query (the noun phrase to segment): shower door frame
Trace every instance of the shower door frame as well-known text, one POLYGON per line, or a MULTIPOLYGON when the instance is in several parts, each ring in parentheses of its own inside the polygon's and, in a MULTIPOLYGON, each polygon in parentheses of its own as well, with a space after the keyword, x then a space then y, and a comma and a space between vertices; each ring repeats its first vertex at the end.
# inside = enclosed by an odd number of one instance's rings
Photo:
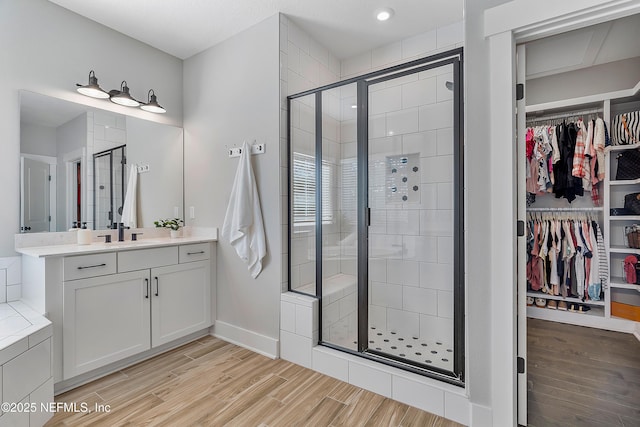
MULTIPOLYGON (((318 323, 322 325, 322 149, 322 95, 324 91, 355 83, 357 87, 357 229, 358 233, 357 272, 357 351, 324 341, 322 337, 322 326, 318 332, 318 344, 426 376, 455 385, 464 387, 465 357, 465 294, 464 201, 464 170, 463 99, 463 47, 440 53, 288 96, 287 101, 287 142, 288 186, 292 185, 291 156, 291 100, 311 95, 315 95, 315 156, 316 188, 321 190, 316 192, 315 233, 316 268, 315 297, 319 300, 318 323), (369 157, 368 122, 369 86, 378 83, 446 65, 453 65, 453 145, 453 172, 454 206, 453 235, 454 257, 453 261, 454 349, 453 372, 430 366, 418 365, 402 358, 368 349, 368 334, 369 282, 368 278, 370 209, 368 203, 368 163, 369 157)), ((291 248, 292 232, 291 194, 289 190, 288 217, 288 241, 291 248)), ((310 295, 291 288, 291 249, 288 250, 288 291, 310 295)))
POLYGON ((97 207, 96 198, 98 192, 98 188, 96 180, 96 159, 100 157, 109 156, 109 162, 110 186, 109 190, 110 194, 110 198, 111 226, 113 226, 115 217, 114 206, 114 183, 113 185, 114 165, 113 160, 114 152, 118 150, 122 150, 121 186, 122 198, 124 202, 125 190, 125 168, 127 163, 126 160, 126 144, 124 144, 119 146, 98 152, 93 154, 93 176, 94 174, 93 185, 94 189, 93 194, 93 229, 98 231, 97 224, 96 211, 97 207))

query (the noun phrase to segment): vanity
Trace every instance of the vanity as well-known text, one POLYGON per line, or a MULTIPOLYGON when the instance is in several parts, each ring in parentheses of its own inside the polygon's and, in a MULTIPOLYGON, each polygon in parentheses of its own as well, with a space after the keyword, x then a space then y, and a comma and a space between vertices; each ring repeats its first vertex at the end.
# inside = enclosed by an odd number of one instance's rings
MULTIPOLYGON (((36 311, 46 316, 53 323, 53 375, 56 394, 207 334, 215 318, 215 269, 217 230, 212 232, 179 238, 157 237, 135 241, 99 243, 97 235, 91 245, 80 245, 72 243, 17 247, 16 251, 22 254, 22 300, 36 311)), ((48 233, 45 238, 56 239, 55 235, 72 233, 48 233)), ((152 234, 153 230, 145 230, 145 234, 152 234)))

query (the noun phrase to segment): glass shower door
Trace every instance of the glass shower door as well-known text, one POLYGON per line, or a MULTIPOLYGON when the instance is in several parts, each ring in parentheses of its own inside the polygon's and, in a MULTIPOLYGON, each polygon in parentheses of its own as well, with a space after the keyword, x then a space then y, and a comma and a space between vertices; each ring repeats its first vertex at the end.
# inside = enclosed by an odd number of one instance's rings
POLYGON ((370 210, 368 260, 368 334, 367 351, 404 363, 450 372, 454 372, 454 173, 455 169, 454 142, 454 77, 453 64, 448 64, 403 74, 398 77, 386 76, 368 82, 368 206, 370 210))

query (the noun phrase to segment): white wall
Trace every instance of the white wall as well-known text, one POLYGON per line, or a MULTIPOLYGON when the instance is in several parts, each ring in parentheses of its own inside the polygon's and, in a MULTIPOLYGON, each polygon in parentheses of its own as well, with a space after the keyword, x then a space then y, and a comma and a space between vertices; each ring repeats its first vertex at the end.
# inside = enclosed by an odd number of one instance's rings
MULTIPOLYGON (((56 199, 57 221, 56 230, 63 231, 70 228, 72 224, 67 223, 67 199, 66 168, 65 155, 75 152, 87 147, 88 140, 87 117, 86 113, 81 115, 56 128, 56 143, 58 156, 58 162, 56 172, 57 178, 56 199)), ((86 188, 86 179, 82 176, 83 184, 86 188)), ((86 197, 86 191, 82 197, 86 197)), ((82 220, 86 221, 86 217, 82 220)))
POLYGON ((591 67, 535 79, 527 80, 526 87, 526 104, 531 105, 597 94, 629 89, 635 87, 640 80, 640 57, 612 62, 591 67))
POLYGON ((500 232, 489 228, 487 219, 493 215, 490 200, 491 189, 488 184, 489 170, 501 167, 492 163, 488 146, 490 142, 489 133, 489 124, 490 112, 488 108, 489 89, 489 44, 484 38, 484 10, 508 1, 504 0, 466 0, 465 6, 465 130, 466 204, 467 208, 466 225, 466 238, 467 324, 468 368, 467 380, 472 407, 471 420, 479 425, 491 425, 491 412, 486 408, 496 405, 509 405, 510 402, 492 402, 492 354, 491 341, 493 336, 502 334, 500 330, 492 330, 491 323, 492 304, 493 298, 492 294, 491 273, 487 257, 480 255, 488 252, 493 233, 500 232))
POLYGON ((21 124, 20 129, 20 152, 30 154, 56 157, 56 128, 44 126, 27 124, 21 124))
POLYGON ((182 125, 182 61, 44 0, 3 0, 0 4, 0 70, 0 128, 3 132, 3 155, 0 161, 0 181, 17 184, 6 186, 2 191, 4 203, 15 208, 2 210, 0 221, 4 225, 0 232, 0 256, 14 255, 13 235, 19 228, 19 129, 20 101, 19 90, 24 89, 101 108, 176 125, 182 125), (119 87, 122 80, 126 79, 133 95, 145 100, 148 89, 153 88, 158 96, 159 102, 169 111, 164 115, 151 115, 147 112, 129 109, 101 100, 94 100, 79 94, 75 91, 75 83, 87 82, 90 69, 95 70, 101 86, 106 89, 119 87), (125 60, 112 61, 115 55, 125 60))
MULTIPOLYGON (((260 197, 266 234, 268 254, 263 261, 263 270, 256 280, 251 278, 246 266, 227 242, 219 241, 217 278, 218 290, 216 333, 220 333, 222 325, 228 325, 225 334, 234 333, 238 342, 239 335, 265 339, 273 345, 278 336, 281 269, 281 231, 280 212, 281 206, 279 168, 279 113, 278 58, 279 16, 275 15, 207 50, 184 61, 185 205, 187 213, 192 205, 195 209, 195 219, 187 219, 188 226, 222 226, 239 158, 228 159, 226 148, 241 145, 244 140, 266 143, 266 153, 251 157, 260 197)), ((262 351, 277 353, 277 345, 262 351)))

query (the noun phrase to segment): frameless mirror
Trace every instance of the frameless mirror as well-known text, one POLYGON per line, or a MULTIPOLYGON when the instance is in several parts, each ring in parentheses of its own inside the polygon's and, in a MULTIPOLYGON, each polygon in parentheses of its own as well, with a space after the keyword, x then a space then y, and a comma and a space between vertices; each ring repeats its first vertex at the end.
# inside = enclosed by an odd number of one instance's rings
POLYGON ((75 223, 84 224, 93 229, 106 229, 121 221, 122 208, 127 191, 135 194, 137 210, 137 227, 150 227, 158 218, 183 217, 183 129, 176 127, 136 118, 26 91, 21 91, 20 138, 20 158, 21 216, 20 232, 66 231, 75 223), (127 188, 132 167, 138 172, 135 191, 127 188))

